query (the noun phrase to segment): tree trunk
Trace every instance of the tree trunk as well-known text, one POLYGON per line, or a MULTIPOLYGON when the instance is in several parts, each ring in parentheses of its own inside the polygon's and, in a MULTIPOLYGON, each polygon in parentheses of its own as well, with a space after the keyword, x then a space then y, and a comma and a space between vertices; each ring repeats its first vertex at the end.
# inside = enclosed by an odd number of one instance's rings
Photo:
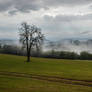
POLYGON ((27 56, 27 62, 30 62, 30 56, 27 56))
POLYGON ((30 51, 28 51, 27 54, 27 62, 30 62, 30 51))

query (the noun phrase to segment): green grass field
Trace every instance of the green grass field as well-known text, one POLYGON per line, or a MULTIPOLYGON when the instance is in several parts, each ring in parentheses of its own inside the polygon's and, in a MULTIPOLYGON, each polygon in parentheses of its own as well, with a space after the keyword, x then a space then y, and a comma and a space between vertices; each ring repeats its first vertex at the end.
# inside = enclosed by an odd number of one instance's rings
MULTIPOLYGON (((70 60, 54 59, 36 58, 31 58, 31 62, 30 63, 24 62, 26 61, 26 57, 21 56, 7 55, 0 54, 0 71, 8 72, 12 72, 23 73, 37 75, 54 76, 55 76, 68 79, 81 80, 92 81, 92 61, 82 60, 70 60)), ((33 92, 92 92, 92 87, 80 85, 76 85, 64 83, 54 82, 43 80, 36 79, 30 78, 17 77, 5 75, 0 75, 0 92, 33 92)))

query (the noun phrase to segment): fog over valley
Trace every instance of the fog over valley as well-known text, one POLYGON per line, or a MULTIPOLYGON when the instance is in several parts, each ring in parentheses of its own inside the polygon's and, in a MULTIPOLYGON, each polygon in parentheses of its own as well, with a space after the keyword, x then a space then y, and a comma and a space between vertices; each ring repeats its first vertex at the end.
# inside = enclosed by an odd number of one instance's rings
MULTIPOLYGON (((92 39, 63 39, 59 41, 55 41, 45 40, 43 45, 42 48, 43 51, 49 51, 53 50, 58 51, 64 51, 75 52, 79 54, 80 52, 85 51, 91 53, 92 53, 92 39)), ((21 45, 18 40, 13 40, 7 39, 9 40, 5 39, 1 39, 0 41, 0 45, 3 45, 1 46, 6 45, 14 45, 20 47, 21 45)))

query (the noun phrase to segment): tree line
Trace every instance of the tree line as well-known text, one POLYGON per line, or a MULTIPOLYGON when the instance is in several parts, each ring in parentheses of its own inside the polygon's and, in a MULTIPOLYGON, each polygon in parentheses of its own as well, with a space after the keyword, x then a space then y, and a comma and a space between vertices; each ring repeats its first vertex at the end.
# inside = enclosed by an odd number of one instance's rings
MULTIPOLYGON (((34 57, 40 57, 49 58, 64 59, 72 59, 77 60, 75 59, 88 60, 92 60, 92 54, 85 51, 84 51, 79 54, 75 53, 75 52, 61 51, 54 51, 54 50, 43 52, 41 48, 39 50, 35 48, 31 50, 31 56, 34 57)), ((4 46, 0 46, 0 53, 9 54, 18 55, 22 56, 26 56, 27 54, 27 53, 26 49, 24 49, 14 45, 2 45, 4 46)))

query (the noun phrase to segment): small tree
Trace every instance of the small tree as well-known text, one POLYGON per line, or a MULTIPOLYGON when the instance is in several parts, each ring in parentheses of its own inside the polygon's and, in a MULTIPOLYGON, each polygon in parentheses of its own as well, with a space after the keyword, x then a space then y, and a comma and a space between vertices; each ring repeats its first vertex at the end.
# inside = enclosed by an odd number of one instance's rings
POLYGON ((43 41, 44 36, 43 35, 41 32, 41 29, 34 25, 29 25, 25 22, 21 24, 20 31, 20 41, 22 44, 23 48, 26 48, 27 54, 27 62, 30 62, 30 56, 32 48, 36 47, 39 48, 43 41))

